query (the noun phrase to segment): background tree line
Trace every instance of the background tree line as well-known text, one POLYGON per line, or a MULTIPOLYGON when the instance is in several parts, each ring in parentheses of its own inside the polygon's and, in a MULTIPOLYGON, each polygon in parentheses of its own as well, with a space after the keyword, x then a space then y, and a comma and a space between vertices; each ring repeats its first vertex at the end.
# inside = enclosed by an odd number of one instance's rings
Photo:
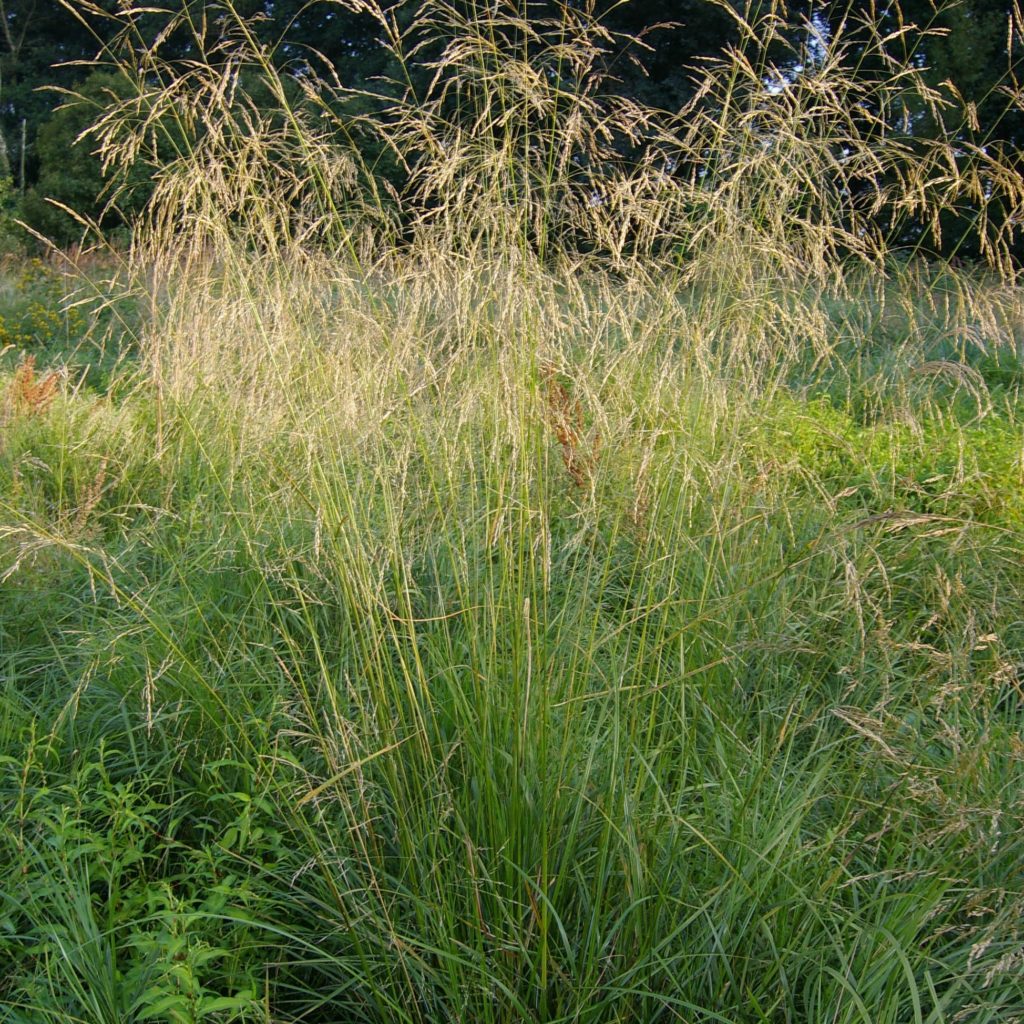
MULTIPOLYGON (((130 87, 126 81, 88 64, 113 41, 118 23, 101 15, 117 15, 119 0, 64 4, 57 0, 0 0, 0 198, 10 212, 44 234, 66 244, 81 233, 81 224, 61 209, 63 205, 113 228, 146 199, 144 179, 118 210, 107 208, 104 176, 92 140, 75 141, 108 101, 130 87)), ((790 4, 791 13, 813 25, 820 38, 806 41, 809 54, 858 17, 893 23, 893 47, 906 47, 915 39, 913 51, 899 55, 927 69, 930 81, 952 102, 943 115, 967 144, 1003 148, 1015 158, 1024 145, 1024 119, 1017 100, 1015 72, 1024 52, 1014 28, 1014 3, 1001 0, 970 0, 939 7, 927 0, 906 0, 899 15, 892 5, 876 7, 873 0, 854 0, 848 3, 790 4), (935 33, 920 37, 897 34, 901 17, 935 33)), ((737 41, 737 25, 723 4, 699 0, 610 0, 598 15, 617 38, 632 36, 638 43, 609 46, 606 60, 611 79, 621 93, 662 109, 679 109, 692 91, 691 67, 737 41)), ((377 41, 379 26, 368 16, 341 4, 303 0, 234 0, 233 9, 251 22, 261 42, 272 48, 274 59, 300 75, 309 62, 328 63, 347 87, 376 89, 389 70, 385 53, 377 41)), ((219 0, 165 0, 162 12, 155 4, 135 22, 140 48, 155 39, 185 7, 211 37, 222 29, 224 9, 219 0)), ((161 43, 164 54, 187 60, 195 38, 172 35, 161 43)), ((912 135, 924 136, 939 130, 930 111, 909 112, 912 135)), ((557 3, 537 0, 524 7, 531 19, 557 15, 557 3)), ((863 74, 871 75, 870 61, 864 61, 863 74)), ((800 72, 786 56, 793 76, 800 72)))

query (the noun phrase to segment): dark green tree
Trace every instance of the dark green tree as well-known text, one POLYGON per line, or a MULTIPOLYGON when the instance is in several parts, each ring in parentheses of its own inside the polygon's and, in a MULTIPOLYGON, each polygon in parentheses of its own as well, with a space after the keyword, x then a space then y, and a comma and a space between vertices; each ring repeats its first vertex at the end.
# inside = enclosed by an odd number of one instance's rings
MULTIPOLYGON (((106 188, 89 142, 70 144, 97 110, 103 91, 91 92, 79 106, 53 114, 65 97, 46 88, 75 89, 90 72, 85 63, 99 54, 124 29, 122 56, 150 47, 175 15, 188 14, 191 23, 161 38, 161 57, 184 61, 210 45, 242 15, 280 68, 300 79, 319 73, 352 90, 343 101, 356 125, 360 115, 383 112, 389 98, 411 85, 413 92, 423 91, 432 73, 421 65, 409 78, 379 43, 381 25, 359 7, 319 0, 164 0, 128 18, 117 0, 0 0, 0 123, 15 189, 28 191, 24 212, 34 225, 55 229, 57 212, 43 203, 47 194, 96 217, 104 203, 88 190, 106 188)), ((1013 158, 1024 148, 1024 116, 1012 90, 1023 54, 1020 25, 1014 26, 1013 0, 966 0, 953 4, 903 0, 902 18, 932 32, 892 36, 893 51, 927 69, 929 80, 949 101, 940 118, 926 108, 908 110, 908 139, 926 139, 947 131, 968 145, 1013 158)), ((599 0, 592 11, 617 37, 604 56, 610 87, 652 106, 677 111, 693 92, 693 66, 737 40, 736 24, 727 9, 745 10, 744 4, 694 0, 599 0)), ((849 37, 852 20, 871 20, 892 31, 902 23, 894 5, 861 0, 838 3, 798 0, 789 11, 823 26, 826 37, 841 30, 849 37)), ((401 169, 366 136, 367 163, 400 187, 401 169)), ((526 18, 558 18, 557 0, 522 0, 526 18)), ((975 214, 968 205, 943 234, 950 245, 975 214)), ((392 9, 401 28, 412 23, 421 5, 407 2, 392 9)), ((436 37, 417 52, 421 59, 440 52, 445 40, 436 37)), ((867 56, 859 72, 867 78, 880 71, 867 56)), ((448 0, 455 9, 472 6, 472 0, 448 0)), ((579 11, 587 10, 587 0, 566 0, 579 11)), ((409 47, 425 43, 410 37, 409 47)))
MULTIPOLYGON (((101 21, 89 26, 76 19, 56 0, 0 0, 0 124, 16 185, 22 189, 38 175, 38 156, 35 143, 39 129, 57 104, 57 98, 45 90, 47 86, 71 87, 85 76, 82 68, 68 63, 92 58, 102 44, 106 27, 101 21)), ((117 0, 101 0, 102 7, 112 11, 117 0)))
POLYGON ((65 245, 83 234, 83 225, 68 209, 109 229, 121 226, 143 207, 148 191, 146 170, 140 167, 126 175, 105 175, 94 137, 85 133, 109 103, 133 95, 134 85, 122 75, 106 71, 95 71, 76 87, 74 96, 69 97, 40 127, 36 142, 38 179, 27 191, 20 205, 19 215, 32 229, 55 241, 65 245))

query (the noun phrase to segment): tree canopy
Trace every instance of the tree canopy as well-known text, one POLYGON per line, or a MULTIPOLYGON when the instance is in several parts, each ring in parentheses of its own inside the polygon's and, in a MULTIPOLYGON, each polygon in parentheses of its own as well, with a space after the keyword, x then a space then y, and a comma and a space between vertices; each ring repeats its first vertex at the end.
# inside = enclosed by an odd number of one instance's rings
MULTIPOLYGON (((26 196, 25 215, 43 230, 53 229, 52 217, 42 216, 44 195, 88 206, 87 196, 102 185, 97 157, 90 152, 88 140, 76 142, 86 123, 85 108, 74 114, 58 110, 95 69, 88 64, 111 43, 117 29, 118 0, 0 0, 0 129, 15 190, 26 196)), ((928 71, 929 81, 944 94, 946 129, 952 123, 966 144, 1015 151, 1024 148, 1024 118, 1012 90, 1023 53, 1013 2, 970 0, 938 7, 929 0, 905 0, 901 16, 931 34, 900 35, 894 6, 876 7, 873 0, 853 0, 844 4, 790 4, 791 13, 820 30, 818 45, 860 18, 893 22, 893 47, 915 47, 903 55, 928 71)), ((693 90, 693 66, 738 41, 737 23, 724 0, 609 0, 595 12, 619 40, 629 36, 637 41, 608 48, 608 74, 623 95, 666 110, 679 109, 693 90)), ((381 27, 355 5, 303 0, 234 0, 231 6, 251 23, 261 42, 272 48, 274 60, 300 77, 309 63, 326 66, 347 86, 379 89, 379 78, 391 71, 385 49, 376 42, 381 27)), ((150 7, 134 24, 140 50, 151 44, 173 16, 188 12, 195 30, 213 38, 221 30, 226 0, 168 0, 150 7)), ((163 52, 187 60, 196 32, 172 34, 161 42, 163 52)), ((558 0, 523 3, 526 17, 539 19, 557 12, 558 0)), ((936 130, 935 111, 917 111, 912 132, 925 135, 936 130)), ((95 80, 87 90, 86 107, 96 105, 95 80)), ((97 213, 101 204, 95 195, 87 215, 97 213)), ((409 3, 400 9, 410 17, 417 6, 409 3)), ((865 60, 864 75, 871 74, 870 61, 865 60)), ((471 0, 451 0, 454 8, 471 0)), ((576 8, 581 0, 566 0, 576 8)))

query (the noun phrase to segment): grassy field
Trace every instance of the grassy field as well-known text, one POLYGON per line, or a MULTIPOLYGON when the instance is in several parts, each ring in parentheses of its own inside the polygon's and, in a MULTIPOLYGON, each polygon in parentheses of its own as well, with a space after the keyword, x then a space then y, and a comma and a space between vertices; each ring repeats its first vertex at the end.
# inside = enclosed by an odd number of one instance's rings
POLYGON ((0 288, 0 816, 0 1020, 7 1022, 305 1022, 941 1024, 1024 1021, 1024 403, 1024 299, 1005 268, 961 270, 888 252, 851 254, 839 225, 826 240, 732 200, 731 179, 689 251, 536 252, 536 206, 498 216, 499 202, 439 209, 414 243, 367 258, 357 231, 332 258, 286 227, 295 189, 277 201, 243 146, 245 186, 263 189, 252 220, 233 192, 196 195, 202 152, 157 192, 178 211, 172 240, 158 213, 116 274, 116 302, 95 304, 100 274, 11 269, 0 288))

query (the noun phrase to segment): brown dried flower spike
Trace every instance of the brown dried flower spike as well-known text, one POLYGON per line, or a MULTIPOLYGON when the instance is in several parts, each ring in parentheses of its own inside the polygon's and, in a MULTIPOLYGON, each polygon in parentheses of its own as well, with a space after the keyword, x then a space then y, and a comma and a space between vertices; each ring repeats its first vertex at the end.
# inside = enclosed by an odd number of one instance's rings
POLYGON ((559 444, 565 467, 574 484, 583 488, 591 478, 596 461, 600 438, 596 433, 588 447, 589 451, 584 449, 582 408, 578 399, 573 399, 564 383, 560 380, 557 368, 553 364, 545 362, 540 368, 545 395, 546 415, 547 423, 553 431, 559 444))
POLYGON ((9 396, 10 403, 16 413, 23 414, 42 414, 49 407, 56 395, 59 381, 59 374, 55 371, 51 371, 41 377, 37 377, 35 369, 35 356, 30 354, 18 366, 10 385, 9 396))

